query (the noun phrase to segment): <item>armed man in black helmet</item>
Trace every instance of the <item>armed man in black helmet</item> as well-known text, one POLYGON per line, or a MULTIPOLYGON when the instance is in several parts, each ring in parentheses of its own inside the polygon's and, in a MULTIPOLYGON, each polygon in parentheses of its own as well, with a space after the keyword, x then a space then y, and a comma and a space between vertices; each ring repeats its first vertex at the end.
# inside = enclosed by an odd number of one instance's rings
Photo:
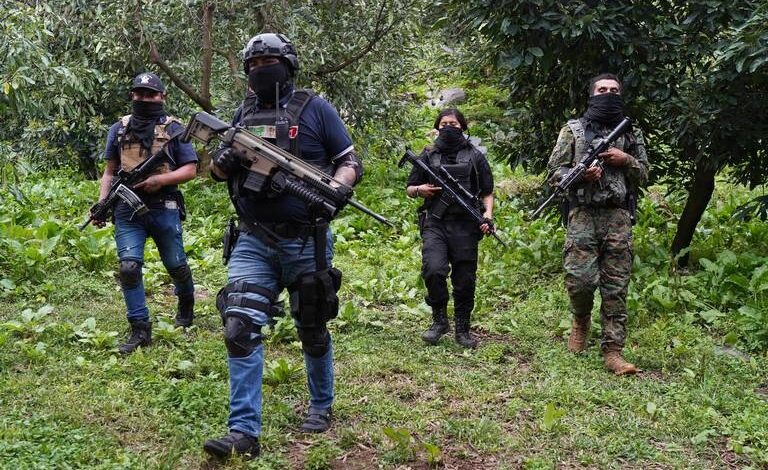
MULTIPOLYGON (((317 302, 332 302, 328 295, 314 295, 331 285, 333 299, 340 284, 340 272, 332 267, 333 243, 328 221, 313 214, 302 200, 286 194, 278 194, 269 189, 257 193, 244 187, 249 171, 244 165, 243 157, 230 148, 221 148, 212 155, 212 175, 214 179, 227 182, 230 196, 241 222, 231 238, 228 266, 228 284, 218 293, 217 302, 224 322, 230 381, 230 412, 227 435, 204 442, 204 450, 214 456, 225 459, 237 453, 249 459, 260 454, 259 437, 261 430, 263 351, 261 331, 275 311, 275 303, 280 292, 287 287, 290 295, 291 310, 304 353, 310 397, 308 410, 300 431, 314 433, 329 430, 334 391, 333 353, 330 333, 318 310, 328 310, 317 302)), ((249 40, 243 51, 244 72, 248 75, 249 90, 242 104, 235 112, 232 124, 246 127, 345 184, 355 185, 362 177, 362 164, 354 150, 351 139, 334 106, 309 90, 295 89, 294 80, 299 67, 296 50, 288 38, 280 34, 259 34, 249 40)))

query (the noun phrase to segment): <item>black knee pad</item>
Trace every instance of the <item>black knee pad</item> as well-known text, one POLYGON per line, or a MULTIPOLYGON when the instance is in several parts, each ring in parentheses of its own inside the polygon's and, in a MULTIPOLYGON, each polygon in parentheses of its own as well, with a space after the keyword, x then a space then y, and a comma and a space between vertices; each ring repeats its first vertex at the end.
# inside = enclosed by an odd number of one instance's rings
POLYGON ((227 313, 224 317, 224 331, 225 343, 230 357, 237 358, 248 357, 262 341, 261 334, 261 327, 254 324, 250 318, 245 315, 237 313, 227 313))
POLYGON ((303 351, 310 355, 312 357, 318 358, 323 356, 329 351, 331 342, 330 334, 326 327, 323 326, 318 328, 298 328, 298 333, 302 346, 303 351))
POLYGON ((142 263, 132 260, 121 260, 119 264, 119 278, 121 286, 125 289, 131 289, 137 287, 141 281, 142 277, 142 263))
POLYGON ((192 278, 192 274, 188 264, 186 263, 178 267, 168 270, 169 274, 175 283, 181 284, 188 281, 192 278))

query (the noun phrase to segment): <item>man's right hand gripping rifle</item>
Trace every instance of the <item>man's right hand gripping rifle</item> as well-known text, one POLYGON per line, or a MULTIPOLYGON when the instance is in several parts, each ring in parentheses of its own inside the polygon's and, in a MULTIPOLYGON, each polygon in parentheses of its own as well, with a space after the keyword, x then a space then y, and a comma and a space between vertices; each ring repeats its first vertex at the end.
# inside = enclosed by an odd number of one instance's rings
POLYGON ((626 154, 620 150, 611 146, 616 139, 631 129, 631 119, 625 117, 606 137, 594 142, 586 156, 570 170, 559 179, 552 194, 531 214, 530 219, 534 219, 556 198, 568 191, 572 185, 580 181, 593 182, 598 181, 602 176, 604 163, 613 166, 622 166, 626 164, 628 158, 626 154))

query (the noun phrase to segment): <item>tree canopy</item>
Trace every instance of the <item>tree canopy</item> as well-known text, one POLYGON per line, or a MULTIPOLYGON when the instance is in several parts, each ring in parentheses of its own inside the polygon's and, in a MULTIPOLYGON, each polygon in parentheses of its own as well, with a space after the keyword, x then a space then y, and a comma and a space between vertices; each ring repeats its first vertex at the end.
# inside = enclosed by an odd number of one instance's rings
POLYGON ((768 117, 762 110, 766 102, 768 50, 765 22, 768 1, 743 0, 727 3, 709 0, 686 2, 659 1, 649 2, 560 2, 552 0, 512 1, 444 0, 449 20, 458 30, 457 36, 477 44, 479 64, 491 64, 501 73, 510 93, 510 114, 515 117, 513 138, 508 143, 507 154, 511 164, 522 164, 533 171, 542 171, 555 134, 567 117, 580 114, 585 107, 589 77, 605 71, 618 74, 623 80, 631 114, 647 132, 655 179, 669 184, 671 189, 687 188, 689 196, 672 250, 677 254, 688 246, 697 223, 711 195, 716 172, 729 165, 733 179, 752 185, 764 183, 768 174, 764 147, 768 131, 768 117))

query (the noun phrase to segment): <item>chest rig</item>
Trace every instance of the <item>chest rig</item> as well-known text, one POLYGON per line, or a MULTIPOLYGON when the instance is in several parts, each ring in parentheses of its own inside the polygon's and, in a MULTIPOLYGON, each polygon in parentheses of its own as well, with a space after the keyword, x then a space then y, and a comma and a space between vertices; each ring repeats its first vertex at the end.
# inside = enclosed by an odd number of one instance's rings
POLYGON ((439 175, 439 168, 442 166, 468 191, 476 195, 472 190, 472 174, 478 175, 477 165, 477 161, 480 157, 481 153, 471 145, 467 145, 456 154, 456 164, 442 164, 442 155, 437 149, 432 149, 428 155, 428 163, 439 175))
MULTIPOLYGON (((623 168, 607 165, 603 166, 603 175, 601 179, 593 184, 575 185, 568 195, 569 202, 572 206, 579 205, 602 207, 621 207, 626 208, 630 189, 623 168)), ((567 124, 574 136, 573 151, 574 161, 577 162, 587 154, 594 139, 602 136, 586 125, 585 121, 581 119, 570 119, 567 124)), ((616 139, 613 146, 633 156, 636 141, 632 132, 628 132, 616 139)))
MULTIPOLYGON (((475 179, 474 184, 475 188, 479 188, 477 162, 482 155, 474 146, 467 145, 456 154, 456 162, 449 164, 442 163, 442 154, 436 149, 432 149, 427 156, 427 160, 430 167, 438 174, 440 167, 444 168, 461 186, 474 196, 477 196, 478 189, 473 190, 473 174, 475 179)), ((454 216, 460 216, 464 214, 464 210, 454 201, 446 201, 440 198, 429 205, 430 212, 436 217, 441 218, 445 215, 454 216)))
POLYGON ((285 150, 291 152, 294 156, 301 157, 299 145, 299 120, 302 112, 308 103, 316 96, 313 91, 306 89, 299 89, 294 92, 284 108, 279 106, 273 109, 260 108, 255 105, 256 95, 246 98, 239 111, 242 113, 239 123, 254 134, 267 140, 285 150))
MULTIPOLYGON (((127 133, 126 131, 131 115, 126 115, 121 118, 122 127, 118 131, 118 140, 120 152, 120 164, 123 170, 130 171, 152 155, 156 153, 168 142, 174 137, 168 132, 168 127, 174 122, 184 126, 177 118, 171 116, 167 116, 165 122, 156 124, 154 131, 154 139, 150 151, 142 147, 138 139, 131 133, 127 133)), ((160 165, 150 174, 159 174, 171 172, 169 162, 165 162, 160 165)))

